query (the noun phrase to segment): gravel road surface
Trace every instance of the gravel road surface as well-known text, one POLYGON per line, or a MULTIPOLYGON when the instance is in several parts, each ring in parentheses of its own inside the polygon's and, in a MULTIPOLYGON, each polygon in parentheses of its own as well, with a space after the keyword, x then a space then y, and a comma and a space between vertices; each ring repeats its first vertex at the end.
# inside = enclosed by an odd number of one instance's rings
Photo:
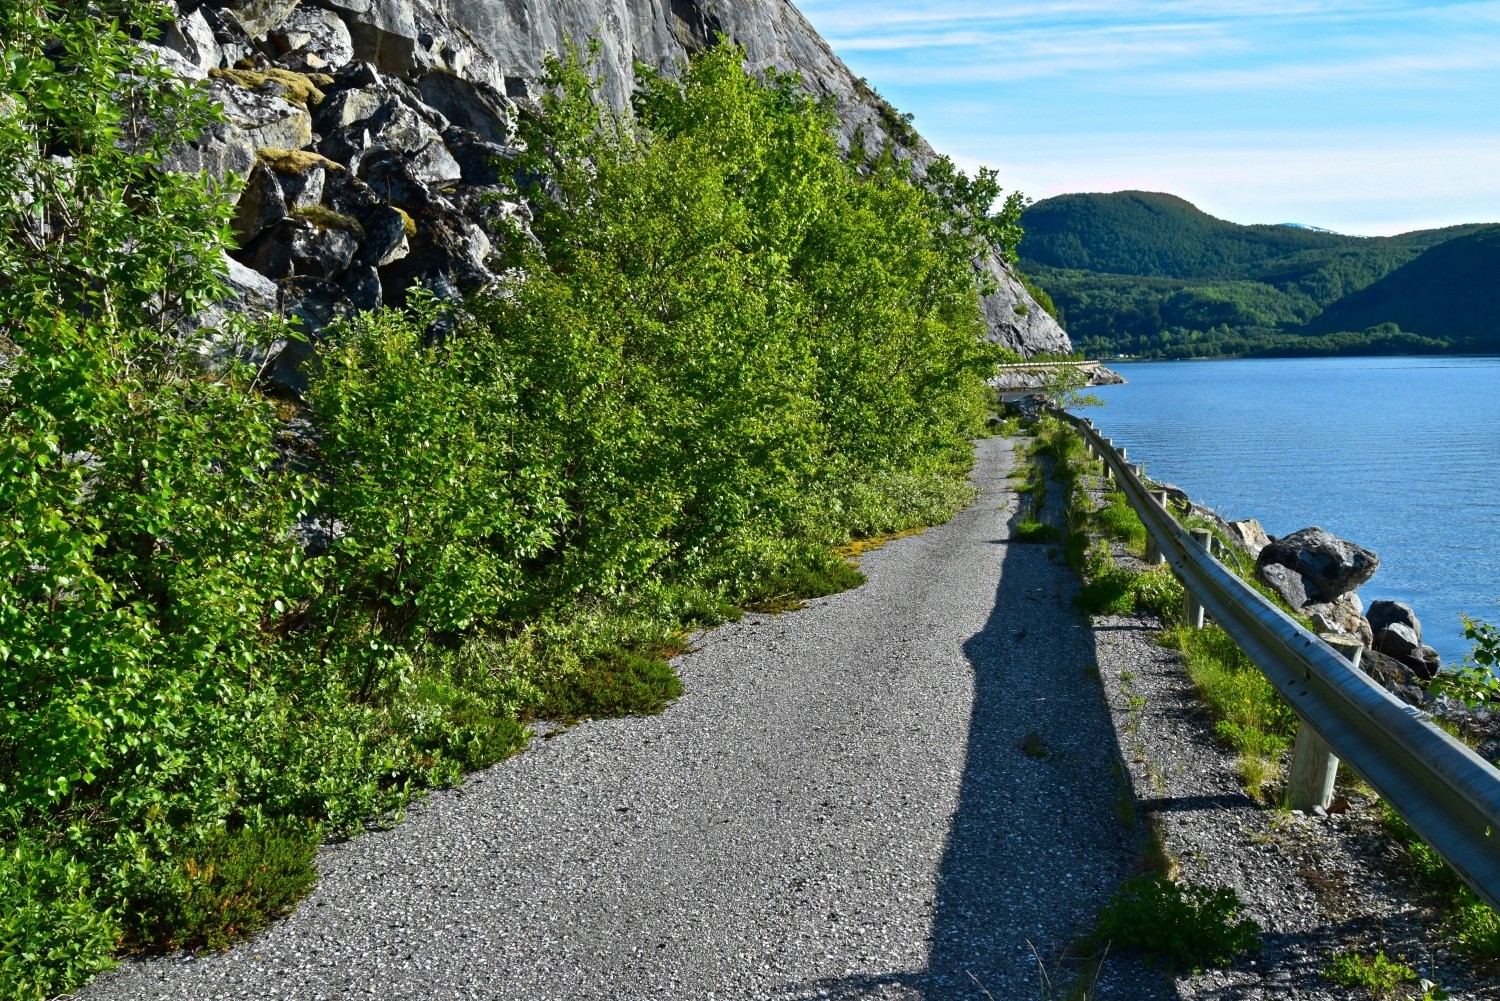
MULTIPOLYGON (((431 798, 403 823, 324 850, 319 886, 291 917, 228 953, 131 961, 81 994, 88 999, 332 998, 501 999, 1038 998, 1038 973, 1030 942, 1050 965, 1130 870, 1136 843, 1109 812, 1120 785, 1120 753, 1096 673, 1093 637, 1071 609, 1073 575, 1043 547, 1007 542, 1015 498, 1004 478, 1014 464, 1011 442, 995 438, 978 444, 979 501, 948 524, 865 555, 866 585, 781 616, 753 616, 706 633, 679 665, 688 693, 662 716, 584 723, 431 798)), ((1176 997, 1165 978, 1112 960, 1097 998, 1176 997)))

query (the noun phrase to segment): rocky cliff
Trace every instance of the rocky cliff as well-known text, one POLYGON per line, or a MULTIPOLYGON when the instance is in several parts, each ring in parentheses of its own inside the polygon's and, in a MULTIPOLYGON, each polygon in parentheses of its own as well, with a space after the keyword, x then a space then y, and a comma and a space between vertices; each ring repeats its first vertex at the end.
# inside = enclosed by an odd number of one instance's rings
MULTIPOLYGON (((159 55, 183 75, 206 82, 229 119, 176 157, 174 168, 245 177, 234 226, 239 246, 231 272, 240 297, 228 309, 285 309, 317 329, 344 311, 397 302, 416 284, 448 297, 493 281, 490 252, 507 231, 506 217, 526 218, 526 206, 492 200, 512 149, 517 108, 535 99, 545 56, 570 40, 599 38, 603 90, 620 107, 628 100, 637 61, 669 69, 723 36, 744 46, 749 68, 797 71, 808 89, 835 101, 845 146, 860 139, 873 151, 889 139, 921 169, 937 155, 889 105, 850 72, 788 0, 261 0, 177 0, 176 17, 160 39, 159 55)), ((990 339, 1026 354, 1071 350, 1067 335, 1030 297, 1002 260, 975 261, 995 289, 983 302, 990 339)))

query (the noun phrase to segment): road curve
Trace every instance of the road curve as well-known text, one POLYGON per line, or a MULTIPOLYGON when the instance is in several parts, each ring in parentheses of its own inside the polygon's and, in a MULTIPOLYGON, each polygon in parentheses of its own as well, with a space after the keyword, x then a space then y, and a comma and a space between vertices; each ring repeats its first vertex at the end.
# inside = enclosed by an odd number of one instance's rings
MULTIPOLYGON (((864 556, 868 584, 782 616, 753 616, 710 632, 679 662, 687 693, 662 716, 585 723, 472 777, 461 789, 437 793, 402 824, 324 850, 319 886, 291 917, 227 953, 130 961, 81 993, 87 999, 558 999, 985 998, 1037 998, 1037 970, 1028 941, 1049 958, 1064 948, 1131 868, 1131 838, 1111 817, 1119 752, 1094 673, 1093 639, 1071 610, 1072 574, 1041 546, 1007 542, 1014 497, 1005 479, 1014 462, 1010 442, 995 438, 978 444, 979 501, 950 523, 864 556)), ((1168 982, 1127 966, 1105 972, 1111 999, 1175 997, 1168 982)))

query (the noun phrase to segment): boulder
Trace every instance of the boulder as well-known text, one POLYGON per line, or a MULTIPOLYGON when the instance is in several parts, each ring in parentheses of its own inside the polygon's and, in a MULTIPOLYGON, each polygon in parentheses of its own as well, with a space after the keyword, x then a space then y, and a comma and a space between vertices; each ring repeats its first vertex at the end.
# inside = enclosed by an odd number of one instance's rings
POLYGON ((365 238, 354 261, 355 266, 374 268, 387 266, 407 256, 409 252, 408 238, 413 235, 414 225, 409 216, 392 206, 382 206, 367 215, 365 226, 365 238))
MULTIPOLYGON (((278 26, 298 8, 298 0, 232 0, 233 12, 223 12, 232 18, 245 33, 251 36, 262 36, 278 26)), ((227 5, 221 3, 216 5, 221 8, 227 5)))
POLYGON ((1257 565, 1257 575, 1269 587, 1292 609, 1300 609, 1309 602, 1308 582, 1298 573, 1290 568, 1277 564, 1257 565))
POLYGON ((1390 656, 1407 661, 1421 660, 1422 643, 1411 628, 1401 623, 1392 623, 1385 626, 1375 635, 1374 648, 1390 656))
POLYGON ((318 107, 315 120, 318 128, 326 135, 335 131, 364 121, 376 115, 392 97, 387 89, 379 87, 352 87, 331 92, 318 107))
POLYGON ((1302 610, 1322 632, 1331 632, 1357 639, 1367 648, 1372 645, 1373 637, 1370 625, 1360 613, 1357 596, 1346 594, 1332 602, 1312 602, 1302 606, 1302 610))
POLYGON ((342 66, 350 61, 354 54, 354 46, 349 29, 337 14, 311 6, 299 6, 267 33, 267 40, 277 53, 276 63, 289 69, 302 72, 323 71, 342 66))
POLYGON ((1261 525, 1256 519, 1244 519, 1228 523, 1227 528, 1229 536, 1239 545, 1248 551, 1252 557, 1258 557, 1260 553, 1272 541, 1261 525))
POLYGON ((1361 656, 1360 668, 1370 677, 1407 703, 1420 706, 1425 699, 1425 693, 1421 685, 1423 677, 1407 663, 1374 650, 1366 649, 1361 656))
POLYGON ((434 73, 425 76, 416 84, 424 102, 447 117, 452 124, 470 132, 487 142, 508 147, 513 141, 514 104, 496 88, 485 83, 466 80, 450 73, 434 73))
POLYGON ((329 280, 341 277, 351 262, 359 245, 354 221, 326 210, 317 217, 284 219, 266 231, 238 255, 241 261, 262 274, 275 278, 306 277, 329 280))
POLYGON ((220 49, 213 31, 201 7, 166 24, 159 40, 160 45, 177 54, 185 64, 191 67, 190 79, 199 80, 206 78, 210 70, 220 66, 220 49))
POLYGON ((1377 635, 1388 626, 1396 624, 1404 625, 1409 628, 1419 643, 1422 637, 1421 625, 1413 609, 1404 603, 1396 601, 1382 599, 1371 602, 1367 616, 1371 626, 1377 635))
POLYGON ((376 268, 372 266, 353 266, 348 271, 340 284, 341 289, 351 305, 360 310, 368 310, 377 308, 382 305, 382 285, 376 268))
POLYGON ((221 106, 234 127, 253 150, 267 147, 288 150, 298 150, 310 144, 313 136, 311 115, 306 108, 285 99, 284 95, 276 93, 277 85, 252 89, 242 85, 232 78, 218 77, 210 82, 210 98, 221 106))
POLYGON ((463 128, 450 127, 442 133, 444 144, 458 167, 462 181, 466 184, 476 186, 492 186, 498 184, 511 173, 510 165, 519 153, 513 148, 486 141, 463 128))
POLYGON ((383 72, 404 75, 418 68, 418 47, 419 31, 415 4, 409 0, 323 0, 324 5, 347 15, 355 57, 376 66, 383 72))
POLYGON ((1378 569, 1379 559, 1374 553, 1346 540, 1342 540, 1318 527, 1304 528, 1274 541, 1263 548, 1257 559, 1258 565, 1263 568, 1272 565, 1282 566, 1299 573, 1307 584, 1309 598, 1316 601, 1330 601, 1365 584, 1378 569))
POLYGON ((289 210, 309 210, 322 203, 326 182, 328 168, 319 162, 306 165, 300 169, 291 169, 278 173, 277 179, 289 210))
POLYGON ((232 225, 238 245, 245 247, 265 230, 289 215, 288 207, 281 184, 274 172, 263 163, 257 163, 252 170, 238 200, 232 225))

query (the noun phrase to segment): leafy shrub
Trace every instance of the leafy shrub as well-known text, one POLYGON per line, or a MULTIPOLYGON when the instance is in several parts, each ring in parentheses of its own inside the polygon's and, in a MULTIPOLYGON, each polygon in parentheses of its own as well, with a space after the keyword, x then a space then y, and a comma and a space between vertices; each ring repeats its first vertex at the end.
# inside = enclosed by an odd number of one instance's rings
POLYGON ((274 823, 264 828, 242 828, 236 831, 217 830, 185 855, 169 895, 129 902, 136 916, 129 931, 137 942, 154 946, 225 948, 237 940, 260 929, 285 912, 311 889, 316 879, 315 859, 319 840, 317 828, 303 824, 274 823))
POLYGON ((1016 524, 1011 537, 1014 542, 1035 543, 1056 541, 1060 534, 1056 527, 1034 520, 1029 519, 1016 524))
POLYGON ((1372 998, 1381 999, 1398 996, 1402 984, 1418 983, 1419 976, 1409 965, 1389 959, 1382 950, 1378 950, 1372 957, 1353 952, 1341 952, 1330 957, 1323 971, 1328 979, 1341 986, 1368 990, 1372 998))
POLYGON ((1122 541, 1133 553, 1143 553, 1146 540, 1146 530, 1135 511, 1129 505, 1123 493, 1113 492, 1104 496, 1105 504, 1093 513, 1093 521, 1096 528, 1106 537, 1122 541))
POLYGON ((1231 887, 1210 887, 1175 881, 1152 875, 1127 879, 1102 911, 1095 929, 1085 938, 1083 948, 1097 951, 1108 946, 1138 951, 1172 969, 1199 970, 1207 966, 1226 966, 1240 955, 1259 949, 1259 925, 1251 919, 1239 917, 1242 905, 1231 887))
POLYGON ((97 906, 86 866, 60 850, 48 850, 24 836, 0 852, 0 996, 21 1001, 39 1001, 83 985, 98 972, 112 965, 110 955, 121 933, 114 916, 97 906))

